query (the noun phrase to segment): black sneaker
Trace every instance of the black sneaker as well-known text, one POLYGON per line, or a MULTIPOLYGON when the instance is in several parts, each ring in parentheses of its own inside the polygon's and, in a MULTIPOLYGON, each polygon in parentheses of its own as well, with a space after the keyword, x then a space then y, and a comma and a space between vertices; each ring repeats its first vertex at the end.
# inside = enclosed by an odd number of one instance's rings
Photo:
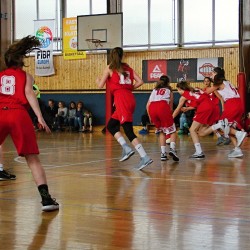
POLYGON ((177 154, 176 150, 175 150, 171 148, 170 149, 169 154, 173 159, 175 161, 179 161, 179 156, 178 158, 177 154))
POLYGON ((11 174, 4 170, 2 171, 0 171, 0 180, 15 180, 16 178, 16 176, 11 174))
POLYGON ((43 206, 42 207, 42 211, 52 211, 57 210, 59 209, 59 205, 56 201, 56 199, 50 197, 46 199, 45 199, 41 202, 43 206))
POLYGON ((161 161, 165 161, 168 160, 167 155, 166 153, 161 153, 161 161))

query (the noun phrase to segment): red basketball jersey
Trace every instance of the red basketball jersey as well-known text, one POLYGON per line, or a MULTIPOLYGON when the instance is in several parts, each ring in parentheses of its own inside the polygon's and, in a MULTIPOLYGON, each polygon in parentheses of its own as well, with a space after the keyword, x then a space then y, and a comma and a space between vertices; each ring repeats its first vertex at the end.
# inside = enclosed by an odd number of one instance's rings
POLYGON ((29 104, 27 99, 25 95, 26 73, 26 72, 19 68, 8 68, 0 73, 0 107, 6 107, 4 106, 11 108, 24 107, 27 109, 29 108, 29 104))
POLYGON ((118 90, 122 89, 133 90, 133 84, 134 78, 133 69, 128 66, 127 64, 123 64, 123 67, 126 74, 126 76, 122 75, 124 74, 120 74, 115 70, 114 70, 111 77, 108 77, 107 82, 108 86, 109 85, 111 93, 114 94, 115 91, 118 90))

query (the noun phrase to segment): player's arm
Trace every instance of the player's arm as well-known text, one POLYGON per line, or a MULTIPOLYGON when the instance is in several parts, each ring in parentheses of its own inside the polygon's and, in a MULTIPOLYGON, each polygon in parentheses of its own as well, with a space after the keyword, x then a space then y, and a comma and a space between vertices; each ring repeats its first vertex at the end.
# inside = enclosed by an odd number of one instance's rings
POLYGON ((33 90, 33 84, 34 80, 32 76, 30 74, 26 73, 26 80, 25 91, 25 95, 31 107, 36 115, 38 119, 38 121, 41 125, 46 131, 46 132, 50 132, 50 130, 47 125, 42 116, 42 114, 39 105, 38 101, 35 94, 33 90))
POLYGON ((173 110, 174 96, 172 90, 170 93, 170 100, 169 105, 172 112, 173 110))
POLYGON ((144 82, 143 81, 135 71, 133 72, 134 76, 135 84, 133 85, 134 89, 136 89, 140 87, 142 85, 143 85, 144 82))
POLYGON ((101 78, 99 76, 96 80, 96 82, 98 86, 98 88, 103 88, 105 86, 107 78, 108 78, 110 74, 110 70, 108 65, 104 70, 103 74, 101 78))
POLYGON ((172 115, 174 119, 181 111, 181 107, 182 108, 186 100, 186 98, 182 96, 181 96, 179 100, 179 104, 178 105, 174 111, 172 115))
POLYGON ((189 106, 190 107, 182 107, 181 110, 182 112, 186 112, 191 110, 195 110, 196 108, 197 107, 193 107, 189 106))
POLYGON ((218 89, 218 85, 217 87, 213 86, 211 87, 206 88, 205 92, 208 94, 209 94, 217 90, 218 89))
POLYGON ((146 105, 146 110, 150 121, 151 123, 151 118, 149 112, 149 106, 151 102, 150 101, 149 99, 146 105))

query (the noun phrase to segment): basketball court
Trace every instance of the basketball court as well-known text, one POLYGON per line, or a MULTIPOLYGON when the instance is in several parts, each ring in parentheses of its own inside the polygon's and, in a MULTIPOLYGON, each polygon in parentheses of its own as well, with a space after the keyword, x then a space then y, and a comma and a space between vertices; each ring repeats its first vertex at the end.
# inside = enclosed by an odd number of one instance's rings
POLYGON ((125 162, 120 163, 121 150, 117 143, 112 136, 96 131, 92 134, 83 134, 63 132, 49 135, 42 132, 37 133, 38 141, 40 148, 40 157, 47 174, 50 191, 60 204, 59 212, 41 213, 40 197, 24 159, 17 156, 11 141, 7 140, 4 146, 6 169, 11 171, 17 175, 17 179, 13 181, 1 181, 0 201, 1 205, 1 225, 0 230, 2 237, 0 249, 139 249, 238 249, 249 249, 250 221, 250 184, 249 179, 250 171, 248 167, 250 159, 248 153, 250 149, 249 141, 245 140, 242 148, 245 155, 242 159, 228 159, 227 155, 233 146, 215 146, 217 140, 212 136, 208 136, 201 141, 206 156, 205 160, 191 160, 187 158, 195 151, 190 136, 180 136, 177 141, 177 148, 180 158, 180 162, 175 162, 171 159, 165 162, 161 162, 157 137, 154 133, 138 137, 154 162, 142 171, 136 169, 140 157, 137 153, 125 162))
MULTIPOLYGON (((174 250, 229 249, 235 250, 250 249, 250 182, 249 157, 250 143, 246 138, 242 148, 245 157, 230 159, 227 156, 234 146, 230 145, 216 146, 216 138, 212 136, 203 137, 200 142, 207 158, 200 160, 188 159, 195 152, 191 138, 186 135, 177 137, 177 151, 180 158, 179 163, 170 159, 164 162, 160 161, 160 150, 157 136, 153 133, 143 136, 138 136, 146 151, 154 162, 142 171, 138 171, 139 156, 137 153, 125 162, 119 162, 122 150, 114 138, 109 134, 102 134, 100 129, 88 134, 67 132, 47 134, 43 132, 36 132, 40 151, 40 159, 46 171, 50 192, 60 205, 59 211, 45 213, 41 211, 41 203, 40 196, 24 158, 18 157, 12 142, 9 137, 3 145, 5 169, 17 175, 17 180, 0 181, 1 226, 0 230, 1 240, 0 249, 7 250, 39 249, 82 250, 112 250, 129 249, 138 250, 153 249, 174 250)), ((107 54, 107 60, 111 48, 123 46, 122 28, 122 13, 105 15, 77 16, 77 50, 107 54)), ((111 96, 106 94, 106 120, 110 117, 112 106, 111 96)), ((100 61, 101 68, 106 66, 100 61)))

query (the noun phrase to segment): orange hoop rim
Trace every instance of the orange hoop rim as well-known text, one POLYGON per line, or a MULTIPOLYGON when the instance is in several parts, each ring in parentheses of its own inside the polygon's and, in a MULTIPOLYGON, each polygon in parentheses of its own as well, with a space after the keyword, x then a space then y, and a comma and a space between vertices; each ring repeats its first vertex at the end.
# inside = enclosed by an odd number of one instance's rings
POLYGON ((101 40, 97 39, 85 39, 86 42, 90 42, 96 45, 94 46, 97 47, 99 47, 97 46, 103 47, 102 43, 103 43, 101 40))

